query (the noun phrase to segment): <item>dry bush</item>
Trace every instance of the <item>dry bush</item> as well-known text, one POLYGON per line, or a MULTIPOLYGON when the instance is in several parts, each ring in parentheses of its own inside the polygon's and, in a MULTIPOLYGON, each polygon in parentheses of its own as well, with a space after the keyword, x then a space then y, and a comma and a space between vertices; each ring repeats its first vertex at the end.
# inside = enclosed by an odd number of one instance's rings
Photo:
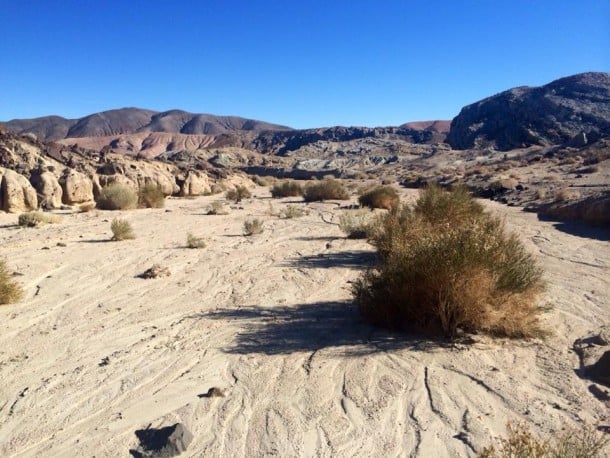
POLYGON ((106 210, 124 210, 137 208, 138 200, 138 196, 132 188, 124 184, 119 183, 115 183, 102 188, 97 200, 97 207, 106 210))
POLYGON ((155 185, 151 184, 147 184, 140 188, 138 195, 138 203, 139 207, 146 208, 163 208, 165 204, 165 196, 161 188, 155 185))
POLYGON ((219 194, 225 191, 226 189, 224 185, 220 183, 214 183, 213 185, 212 183, 210 190, 210 194, 215 195, 215 194, 219 194))
POLYGON ((258 234, 262 233, 264 229, 263 225, 263 221, 255 218, 251 220, 249 219, 244 222, 244 235, 249 236, 258 234))
POLYGON ((299 196, 303 195, 303 188, 298 182, 294 181, 282 181, 284 182, 275 183, 271 190, 271 195, 273 198, 292 197, 299 196))
POLYGON ((354 298, 364 317, 373 323, 385 327, 403 329, 413 327, 454 337, 459 330, 470 332, 482 331, 494 335, 514 337, 542 336, 538 321, 539 308, 535 304, 536 295, 542 290, 541 271, 535 261, 515 235, 506 233, 502 221, 490 215, 462 188, 449 192, 431 186, 422 191, 414 207, 405 206, 393 210, 376 221, 370 232, 370 237, 380 256, 379 266, 365 273, 353 286, 354 298))
POLYGON ((508 437, 499 440, 498 449, 494 446, 486 447, 478 456, 482 458, 601 458, 607 456, 609 440, 590 426, 570 429, 551 439, 543 440, 536 437, 523 425, 512 426, 510 423, 507 427, 508 437))
POLYGON ((249 178, 257 185, 265 187, 270 186, 274 183, 275 179, 274 177, 270 177, 266 176, 253 175, 249 178))
POLYGON ((213 201, 209 206, 206 213, 208 215, 227 215, 229 211, 227 211, 224 203, 220 201, 213 201))
POLYGON ((547 196, 547 192, 545 188, 540 188, 536 190, 536 198, 540 200, 545 199, 547 196))
POLYGON ((564 202, 575 199, 575 198, 579 197, 579 192, 575 190, 571 190, 566 186, 568 185, 564 185, 554 191, 553 201, 557 202, 564 202))
POLYGON ((340 181, 333 178, 324 178, 323 180, 308 185, 304 190, 303 196, 305 201, 308 202, 330 200, 349 200, 349 193, 342 183, 340 181))
POLYGON ((365 210, 347 210, 341 214, 339 226, 342 231, 346 234, 347 238, 354 239, 363 239, 368 238, 371 228, 372 212, 365 210))
POLYGON ((225 195, 228 200, 231 200, 238 204, 242 199, 251 197, 251 194, 247 187, 238 185, 233 189, 228 190, 225 195))
POLYGON ((378 186, 363 193, 358 199, 360 205, 371 208, 391 209, 399 205, 399 196, 396 190, 390 186, 378 186))
POLYGON ((48 214, 38 211, 29 212, 20 214, 18 218, 18 222, 19 226, 26 227, 36 227, 47 224, 57 224, 61 222, 61 218, 56 215, 48 214))
POLYGON ((294 218, 298 218, 309 214, 308 210, 298 206, 294 205, 289 205, 281 210, 279 216, 282 218, 290 219, 294 218))
POLYGON ((203 238, 195 236, 195 235, 189 232, 187 235, 187 240, 186 244, 187 248, 194 249, 201 249, 206 247, 206 244, 203 238))
POLYGON ((78 206, 79 212, 84 213, 89 212, 96 208, 96 203, 94 202, 86 202, 84 203, 83 203, 78 206))
POLYGON ((113 236, 110 240, 117 241, 121 241, 136 238, 131 225, 128 221, 123 219, 115 218, 111 223, 111 229, 113 236))
POLYGON ((19 301, 23 295, 22 287, 17 283, 13 281, 9 272, 6 261, 4 259, 0 259, 0 305, 9 304, 19 301))

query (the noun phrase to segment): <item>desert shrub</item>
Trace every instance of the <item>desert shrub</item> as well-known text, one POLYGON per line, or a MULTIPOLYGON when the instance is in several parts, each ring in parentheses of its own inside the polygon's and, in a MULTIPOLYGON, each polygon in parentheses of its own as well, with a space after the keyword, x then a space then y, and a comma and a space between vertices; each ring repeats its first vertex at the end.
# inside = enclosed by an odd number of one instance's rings
POLYGON ((19 301, 23 295, 22 287, 17 283, 13 281, 10 274, 5 260, 0 258, 0 305, 13 303, 19 301))
POLYGON ((238 204, 242 199, 251 197, 251 194, 247 187, 238 185, 233 189, 231 189, 226 192, 226 198, 233 201, 238 204))
POLYGON ((124 184, 116 183, 103 187, 101 190, 97 200, 97 207, 106 210, 123 210, 136 208, 138 201, 138 196, 132 188, 124 184))
POLYGON ((250 176, 251 180, 256 184, 260 186, 266 187, 272 185, 274 181, 273 177, 255 175, 251 175, 253 176, 250 176))
POLYGON ((303 191, 302 187, 298 182, 294 181, 282 181, 284 182, 275 183, 271 190, 271 194, 273 198, 279 198, 286 197, 299 196, 303 195, 303 191))
POLYGON ((305 201, 308 202, 328 200, 345 200, 349 199, 349 194, 347 190, 340 181, 333 178, 326 178, 321 181, 316 182, 308 185, 304 190, 303 196, 305 201))
POLYGON ((244 235, 249 236, 262 233, 264 229, 263 226, 263 221, 255 218, 251 220, 249 219, 244 222, 244 235))
POLYGON ((219 201, 213 201, 209 206, 207 210, 207 215, 227 215, 228 213, 223 202, 219 201))
POLYGON ((294 205, 289 205, 281 210, 279 216, 287 219, 298 218, 304 216, 308 214, 307 210, 301 207, 294 205))
POLYGON ((46 214, 42 212, 38 211, 33 211, 31 212, 23 213, 19 215, 18 220, 19 226, 28 227, 35 227, 47 224, 56 224, 61 222, 61 218, 56 215, 46 214))
POLYGON ((111 229, 113 236, 111 240, 115 241, 119 241, 131 239, 135 238, 131 224, 127 220, 115 218, 111 223, 111 229))
POLYGON ((578 197, 578 192, 575 190, 571 190, 565 185, 564 185, 554 191, 553 198, 555 202, 565 202, 574 199, 578 197))
POLYGON ((219 194, 225 191, 225 186, 222 184, 218 183, 214 183, 213 185, 212 183, 210 190, 210 194, 214 195, 215 194, 219 194))
POLYGON ((587 426, 580 428, 569 429, 553 439, 543 440, 536 437, 523 425, 512 426, 510 423, 507 427, 508 437, 499 440, 498 448, 492 445, 483 449, 478 456, 482 458, 600 458, 607 456, 609 439, 604 437, 601 433, 597 432, 593 427, 587 426))
POLYGON ((189 232, 187 235, 187 240, 186 244, 187 248, 194 249, 201 249, 206 247, 206 244, 203 238, 195 236, 195 235, 189 232))
POLYGON ((86 202, 84 203, 83 203, 78 206, 79 212, 84 213, 89 212, 96 208, 96 203, 94 202, 86 202))
POLYGON ((363 193, 358 200, 361 206, 364 206, 372 208, 390 209, 397 206, 399 203, 399 197, 397 192, 392 186, 378 186, 363 193))
POLYGON ((533 258, 514 234, 507 234, 501 220, 483 211, 482 207, 462 188, 449 192, 435 187, 430 187, 422 191, 414 207, 404 206, 393 210, 376 221, 368 235, 380 254, 379 265, 365 273, 353 286, 353 294, 356 302, 365 318, 377 325, 393 328, 405 328, 414 327, 433 332, 440 332, 449 337, 455 336, 459 329, 472 332, 480 331, 510 337, 528 337, 542 334, 538 321, 539 308, 535 306, 535 299, 542 286, 541 271, 533 258))
POLYGON ((341 214, 339 226, 342 231, 346 234, 347 238, 354 239, 363 239, 368 238, 371 228, 372 215, 370 211, 364 210, 347 210, 341 214))
POLYGON ((152 184, 146 184, 140 188, 138 195, 138 203, 139 207, 146 208, 163 208, 165 203, 165 195, 160 187, 152 184))

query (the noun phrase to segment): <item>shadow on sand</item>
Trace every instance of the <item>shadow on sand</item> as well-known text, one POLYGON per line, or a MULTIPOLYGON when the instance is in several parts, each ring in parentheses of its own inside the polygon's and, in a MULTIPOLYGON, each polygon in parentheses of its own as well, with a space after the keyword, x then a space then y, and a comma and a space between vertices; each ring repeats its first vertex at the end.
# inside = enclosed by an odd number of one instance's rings
POLYGON ((541 221, 547 221, 554 222, 553 227, 559 231, 575 236, 603 241, 610 241, 610 228, 601 227, 588 225, 584 223, 572 221, 558 221, 555 219, 538 214, 538 219, 541 221))
POLYGON ((298 268, 330 268, 339 267, 361 269, 373 266, 377 258, 376 253, 368 251, 361 250, 359 251, 349 251, 334 253, 322 253, 314 255, 303 256, 287 260, 283 266, 298 268))

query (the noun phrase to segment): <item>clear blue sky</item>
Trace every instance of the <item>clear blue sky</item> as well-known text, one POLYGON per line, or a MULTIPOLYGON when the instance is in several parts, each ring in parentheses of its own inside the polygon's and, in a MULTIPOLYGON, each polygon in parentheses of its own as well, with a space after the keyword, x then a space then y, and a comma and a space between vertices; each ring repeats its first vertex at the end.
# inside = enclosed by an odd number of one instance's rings
POLYGON ((452 119, 462 106, 514 86, 543 84, 563 76, 588 71, 610 71, 610 0, 454 0, 422 1, 300 0, 203 0, 199 1, 109 0, 0 0, 0 120, 57 114, 66 117, 79 117, 102 110, 131 106, 160 110, 179 108, 188 111, 249 117, 299 128, 339 125, 395 125, 414 120, 452 119))

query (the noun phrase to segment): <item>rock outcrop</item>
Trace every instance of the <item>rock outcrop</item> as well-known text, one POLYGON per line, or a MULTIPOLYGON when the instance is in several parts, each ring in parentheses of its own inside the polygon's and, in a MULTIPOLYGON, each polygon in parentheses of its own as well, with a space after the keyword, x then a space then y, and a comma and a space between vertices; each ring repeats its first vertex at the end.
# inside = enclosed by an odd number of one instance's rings
POLYGON ((30 181, 36 190, 41 207, 45 209, 56 209, 61 208, 62 202, 63 190, 56 176, 51 171, 40 171, 39 169, 38 173, 32 173, 30 181))
POLYGON ((208 176, 204 173, 199 171, 191 170, 187 172, 187 174, 183 181, 179 182, 180 188, 180 196, 195 196, 207 194, 211 192, 211 187, 208 176))
POLYGON ((62 200, 64 204, 71 205, 94 201, 93 188, 93 183, 91 179, 85 175, 73 169, 66 168, 59 181, 62 187, 63 193, 62 200))
POLYGON ((447 141, 453 148, 460 149, 487 147, 494 147, 500 150, 507 150, 535 145, 573 144, 582 145, 610 135, 610 73, 584 73, 559 79, 541 87, 520 87, 509 90, 464 107, 456 118, 452 121, 447 141))
POLYGON ((36 210, 38 206, 38 201, 36 191, 30 183, 27 178, 11 170, 0 168, 0 197, 1 209, 6 212, 15 213, 25 212, 29 211, 36 210))

